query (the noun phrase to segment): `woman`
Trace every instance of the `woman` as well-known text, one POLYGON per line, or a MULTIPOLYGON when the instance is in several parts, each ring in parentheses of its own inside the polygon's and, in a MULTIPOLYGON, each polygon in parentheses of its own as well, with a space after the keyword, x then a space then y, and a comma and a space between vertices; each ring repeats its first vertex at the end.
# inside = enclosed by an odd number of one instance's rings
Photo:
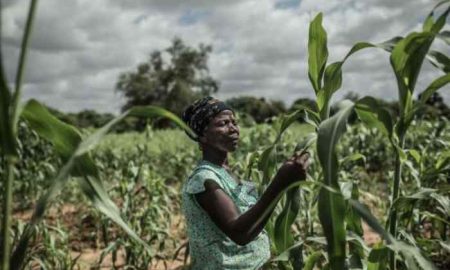
POLYGON ((237 149, 239 138, 239 129, 232 109, 222 102, 211 97, 207 97, 197 101, 188 107, 183 114, 183 119, 198 136, 195 140, 199 143, 202 154, 202 159, 184 184, 182 191, 182 208, 186 219, 192 265, 193 270, 214 269, 259 269, 270 257, 270 249, 269 240, 264 228, 270 216, 262 216, 265 211, 278 196, 284 188, 297 181, 305 179, 308 165, 308 153, 296 153, 281 166, 273 180, 259 199, 256 193, 256 189, 252 183, 240 180, 234 177, 228 166, 227 155, 237 149))

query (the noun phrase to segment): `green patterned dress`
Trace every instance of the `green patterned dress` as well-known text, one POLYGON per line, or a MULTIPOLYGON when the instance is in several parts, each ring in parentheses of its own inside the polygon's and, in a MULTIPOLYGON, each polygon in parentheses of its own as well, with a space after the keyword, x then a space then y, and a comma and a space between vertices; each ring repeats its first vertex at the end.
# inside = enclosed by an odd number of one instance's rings
POLYGON ((198 165, 184 184, 182 190, 182 209, 186 219, 187 225, 187 231, 189 239, 192 270, 241 269, 249 270, 258 269, 270 259, 270 246, 267 234, 264 230, 251 242, 246 245, 242 246, 235 243, 222 232, 214 223, 209 216, 197 202, 194 195, 205 190, 204 183, 207 178, 216 182, 234 202, 241 214, 246 211, 255 204, 258 198, 255 186, 251 182, 243 181, 239 184, 232 178, 224 168, 203 160, 198 165))

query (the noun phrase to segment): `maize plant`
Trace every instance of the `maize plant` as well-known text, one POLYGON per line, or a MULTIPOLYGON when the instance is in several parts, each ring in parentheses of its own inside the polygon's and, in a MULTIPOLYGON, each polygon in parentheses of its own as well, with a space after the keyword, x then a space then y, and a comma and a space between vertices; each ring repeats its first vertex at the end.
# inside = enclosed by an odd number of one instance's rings
POLYGON ((30 100, 24 105, 20 104, 21 90, 26 60, 27 50, 32 28, 34 15, 37 5, 37 0, 32 0, 30 6, 23 38, 14 87, 14 91, 11 91, 5 75, 2 63, 0 63, 0 110, 1 114, 0 129, 1 153, 6 170, 4 182, 4 199, 2 211, 2 246, 1 254, 2 269, 20 269, 25 257, 29 242, 35 233, 36 224, 41 221, 48 206, 54 198, 64 187, 70 176, 75 176, 83 192, 96 208, 125 230, 129 236, 149 249, 147 244, 139 238, 136 234, 122 218, 118 209, 106 193, 99 178, 98 168, 91 157, 89 152, 94 148, 114 125, 128 116, 151 117, 166 117, 189 132, 192 132, 177 116, 161 108, 152 106, 146 107, 135 107, 125 112, 83 140, 79 131, 72 126, 62 122, 55 117, 43 106, 35 100, 30 100), (18 127, 19 119, 25 120, 40 136, 53 144, 54 150, 64 159, 64 164, 51 181, 51 185, 44 195, 37 202, 31 221, 25 228, 16 247, 12 253, 11 241, 9 233, 11 228, 12 190, 14 178, 14 168, 18 162, 18 127))
MULTIPOLYGON (((448 59, 442 52, 428 52, 433 39, 438 36, 448 39, 448 32, 439 32, 444 25, 449 9, 444 12, 435 22, 433 17, 435 9, 449 1, 443 1, 436 6, 426 19, 422 33, 413 33, 404 38, 396 37, 380 44, 361 42, 354 45, 343 60, 327 65, 328 54, 326 33, 322 26, 322 14, 317 15, 310 25, 308 49, 308 75, 316 95, 316 107, 303 107, 298 111, 282 119, 278 129, 278 135, 273 145, 264 150, 259 158, 259 166, 262 173, 262 185, 266 184, 275 169, 274 150, 283 133, 293 120, 303 116, 308 123, 316 127, 317 137, 311 136, 312 141, 316 140, 318 158, 322 168, 319 181, 309 184, 320 186, 318 197, 318 213, 326 241, 328 262, 325 267, 332 269, 362 268, 365 266, 371 269, 384 269, 388 250, 390 255, 389 268, 396 270, 395 253, 401 253, 408 268, 434 269, 433 265, 421 255, 419 250, 397 239, 397 212, 400 207, 399 194, 399 187, 401 176, 401 167, 406 158, 404 146, 405 134, 415 115, 434 92, 448 83, 450 78, 448 73, 440 77, 424 90, 419 102, 413 103, 413 90, 423 61, 427 56, 434 65, 448 72, 448 59), (346 186, 350 191, 344 192, 346 187, 339 182, 339 162, 336 151, 337 143, 345 131, 347 119, 355 107, 361 120, 374 127, 380 128, 389 138, 396 152, 393 189, 387 232, 372 215, 368 209, 358 202, 358 189, 356 183, 346 186), (356 105, 350 102, 339 103, 340 110, 330 118, 330 101, 333 95, 342 86, 342 66, 351 55, 363 49, 377 47, 391 52, 391 63, 398 82, 400 106, 400 116, 396 123, 386 109, 378 107, 374 98, 366 97, 358 101, 356 105), (347 232, 362 238, 361 218, 365 221, 386 240, 386 246, 381 244, 366 252, 368 248, 352 239, 347 232), (347 258, 347 241, 351 256, 347 258)), ((296 185, 287 191, 284 207, 274 222, 269 223, 267 227, 272 236, 277 251, 282 253, 277 259, 288 257, 294 269, 301 269, 304 265, 300 248, 303 243, 294 243, 290 230, 300 209, 299 200, 299 186, 307 186, 308 182, 296 185), (284 254, 287 250, 289 255, 284 254)), ((441 196, 435 194, 443 209, 448 209, 447 201, 441 196)), ((312 254, 307 268, 313 267, 312 262, 317 260, 318 254, 312 254)), ((412 194, 412 198, 419 199, 436 190, 429 190, 420 196, 412 194)), ((361 157, 357 154, 345 159, 353 159, 361 157)), ((408 151, 418 159, 415 151, 408 151)), ((445 159, 440 166, 447 163, 445 159)), ((281 264, 283 268, 287 265, 281 264)))
MULTIPOLYGON (((398 225, 398 219, 401 202, 406 198, 400 195, 400 187, 402 180, 402 172, 407 160, 408 153, 420 163, 420 154, 414 149, 405 149, 405 141, 408 130, 425 103, 432 94, 450 82, 450 76, 448 68, 448 58, 445 54, 429 49, 436 38, 448 38, 448 31, 441 31, 445 24, 450 8, 449 6, 435 21, 434 14, 436 9, 450 1, 441 1, 430 13, 423 24, 422 31, 410 33, 405 37, 398 38, 397 42, 390 52, 390 63, 397 81, 400 114, 398 119, 394 120, 385 109, 379 107, 373 98, 367 97, 362 99, 357 110, 361 119, 370 126, 379 128, 388 138, 395 150, 395 163, 391 202, 388 221, 386 226, 393 237, 397 236, 399 232, 398 225), (444 75, 437 78, 427 87, 422 92, 418 101, 414 101, 413 94, 425 58, 429 59, 432 64, 443 71, 444 75)), ((396 269, 397 265, 395 253, 390 251, 389 264, 391 270, 396 269)), ((448 209, 448 204, 444 201, 443 209, 448 209)), ((448 217, 448 212, 443 214, 448 217)))
MULTIPOLYGON (((449 44, 450 32, 443 30, 449 12, 448 8, 435 19, 437 8, 447 7, 449 1, 443 1, 426 17, 422 30, 378 44, 363 42, 355 44, 341 61, 328 64, 327 34, 322 24, 322 14, 318 14, 310 23, 308 49, 308 76, 316 97, 313 107, 301 106, 295 111, 278 119, 270 126, 256 126, 247 136, 242 136, 243 147, 238 151, 244 161, 235 166, 246 176, 257 182, 260 192, 269 184, 279 162, 293 150, 310 150, 312 161, 307 180, 292 185, 271 205, 262 219, 266 218, 271 209, 276 209, 266 228, 271 239, 273 258, 269 264, 276 265, 276 269, 437 269, 425 256, 438 249, 439 256, 446 256, 450 204, 448 199, 450 162, 448 129, 444 122, 423 124, 428 126, 422 130, 419 117, 427 99, 450 81, 448 57, 442 52, 430 49, 434 39, 440 38, 449 44), (395 118, 372 97, 365 97, 355 102, 345 101, 337 104, 339 111, 330 116, 332 96, 342 87, 342 66, 352 54, 368 48, 380 48, 390 53, 390 63, 397 81, 400 110, 399 117, 395 118), (392 168, 392 177, 389 207, 385 227, 360 200, 364 192, 357 175, 349 172, 354 170, 353 163, 363 161, 370 162, 373 158, 392 168), (445 73, 423 90, 418 100, 414 100, 414 90, 424 59, 445 73), (290 128, 300 118, 312 126, 305 136, 298 136, 291 145, 285 141, 290 128), (385 240, 370 247, 363 240, 362 220, 385 240), (337 146, 347 139, 347 147, 357 135, 367 143, 380 145, 354 150, 341 151, 337 146), (348 119, 354 111, 366 126, 355 134, 346 132, 348 119), (433 238, 421 237, 422 223, 432 224, 433 238), (254 141, 267 146, 252 153, 254 141), (394 156, 394 165, 382 159, 387 156, 394 156)), ((137 107, 130 109, 90 135, 83 137, 79 130, 58 120, 42 105, 33 99, 22 105, 20 99, 28 46, 37 0, 32 0, 26 25, 14 85, 8 83, 0 64, 0 132, 3 188, 1 249, 2 269, 20 269, 26 262, 31 239, 41 234, 43 248, 38 251, 43 254, 56 254, 47 261, 41 261, 35 257, 41 267, 74 268, 76 261, 70 257, 70 251, 58 246, 68 242, 68 235, 58 226, 47 225, 42 229, 38 226, 57 194, 67 187, 70 178, 75 180, 88 200, 105 216, 100 221, 105 249, 99 259, 99 265, 110 253, 115 267, 119 251, 124 253, 126 266, 148 268, 153 258, 161 256, 149 247, 153 242, 164 250, 163 238, 169 235, 167 213, 175 212, 173 205, 164 209, 178 194, 169 186, 156 190, 158 185, 166 185, 165 178, 179 179, 189 171, 184 164, 196 157, 194 151, 173 157, 163 154, 160 160, 141 158, 149 151, 144 147, 129 157, 122 153, 123 171, 112 165, 116 172, 108 175, 102 164, 117 162, 115 157, 93 155, 92 151, 114 125, 128 116, 151 117, 168 117, 183 129, 191 132, 176 116, 158 107, 137 107), (49 142, 62 162, 61 168, 53 173, 49 187, 37 202, 30 223, 19 227, 11 236, 12 187, 20 178, 15 179, 14 169, 19 168, 22 141, 19 136, 19 121, 23 121, 43 139, 49 142), (100 180, 120 179, 110 191, 122 199, 123 204, 120 210, 108 195, 100 180), (108 229, 112 222, 118 224, 127 235, 119 235, 108 229), (174 173, 165 170, 159 174, 155 170, 170 167, 178 171, 174 173), (166 223, 153 220, 153 216, 162 216, 166 223), (151 206, 142 208, 140 204, 148 202, 151 206)), ((146 141, 152 141, 154 137, 147 133, 146 141)))

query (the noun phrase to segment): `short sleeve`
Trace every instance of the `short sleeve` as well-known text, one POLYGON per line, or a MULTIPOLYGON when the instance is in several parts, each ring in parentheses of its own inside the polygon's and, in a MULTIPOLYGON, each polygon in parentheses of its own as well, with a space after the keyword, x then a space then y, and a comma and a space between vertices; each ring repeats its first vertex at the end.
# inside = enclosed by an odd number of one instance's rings
POLYGON ((222 189, 224 188, 223 184, 220 179, 216 173, 210 170, 206 169, 203 169, 196 172, 189 178, 185 189, 186 193, 192 194, 196 194, 205 191, 205 188, 204 184, 206 180, 211 180, 217 183, 222 189))

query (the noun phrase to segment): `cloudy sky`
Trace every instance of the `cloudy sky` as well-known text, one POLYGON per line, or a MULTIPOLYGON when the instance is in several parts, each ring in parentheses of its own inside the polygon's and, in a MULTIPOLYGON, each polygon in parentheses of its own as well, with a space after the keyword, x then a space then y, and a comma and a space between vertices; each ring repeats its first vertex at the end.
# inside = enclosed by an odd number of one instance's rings
MULTIPOLYGON (((250 95, 282 100, 289 106, 296 98, 314 96, 307 74, 307 44, 309 23, 319 11, 324 13, 324 26, 328 34, 329 48, 329 61, 339 61, 356 41, 380 42, 419 29, 424 18, 437 1, 430 0, 219 0, 73 0, 69 1, 51 0, 39 0, 24 82, 23 99, 35 98, 51 106, 67 112, 74 112, 86 109, 116 113, 124 103, 124 98, 114 89, 119 73, 133 70, 140 63, 147 59, 151 51, 168 47, 175 36, 181 37, 189 46, 196 46, 200 43, 211 44, 214 48, 209 60, 210 73, 220 81, 219 99, 243 95, 250 95)), ((360 94, 393 99, 397 98, 396 83, 389 64, 388 54, 378 49, 368 49, 355 55, 344 65, 344 81, 342 89, 335 95, 337 100, 350 91, 360 94)), ((3 61, 10 81, 14 78, 29 0, 2 0, 3 61)), ((431 80, 442 74, 426 62, 415 91, 423 90, 431 80)), ((442 41, 436 41, 434 47, 449 54, 450 50, 442 41)), ((450 101, 450 88, 440 90, 446 101, 450 101)))

